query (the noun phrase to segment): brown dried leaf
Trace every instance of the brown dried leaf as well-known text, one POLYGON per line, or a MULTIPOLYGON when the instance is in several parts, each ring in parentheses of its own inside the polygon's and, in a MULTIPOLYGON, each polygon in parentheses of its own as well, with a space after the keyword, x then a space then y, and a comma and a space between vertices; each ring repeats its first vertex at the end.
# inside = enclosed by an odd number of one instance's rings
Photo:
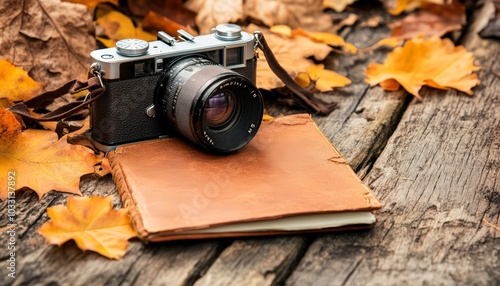
POLYGON ((421 10, 407 16, 401 20, 388 23, 388 27, 393 29, 389 37, 391 38, 404 39, 409 39, 423 36, 427 37, 434 36, 442 36, 450 31, 460 30, 465 23, 465 7, 457 1, 455 1, 449 4, 442 4, 424 3, 421 10))
POLYGON ((483 37, 493 37, 500 38, 500 0, 487 0, 484 4, 483 12, 486 17, 488 17, 488 21, 481 29, 479 35, 483 37))
POLYGON ((211 28, 215 27, 219 24, 233 22, 244 19, 245 17, 243 9, 243 0, 215 0, 211 1, 199 0, 190 0, 185 3, 186 7, 192 11, 197 12, 196 20, 196 24, 201 35, 204 34, 210 33, 211 28))
POLYGON ((96 48, 93 33, 92 15, 90 10, 83 5, 64 2, 57 0, 1 0, 0 7, 0 46, 3 56, 11 61, 15 66, 20 67, 27 71, 30 76, 37 81, 47 83, 46 90, 54 90, 64 83, 75 78, 86 80, 89 64, 89 53, 96 48))
POLYGON ((184 4, 182 0, 128 0, 127 3, 130 10, 133 15, 143 17, 147 16, 148 12, 153 12, 158 15, 165 17, 179 25, 187 27, 191 27, 195 25, 195 20, 196 14, 187 8, 184 4))
POLYGON ((198 34, 189 26, 184 26, 164 16, 160 15, 153 11, 149 11, 149 13, 143 18, 141 23, 143 28, 146 30, 156 34, 159 31, 163 31, 170 35, 176 35, 178 30, 181 29, 185 30, 193 35, 198 34))
POLYGON ((330 16, 323 12, 323 0, 297 0, 293 1, 281 0, 246 0, 244 3, 244 9, 245 15, 258 20, 270 27, 277 25, 287 25, 294 29, 299 27, 304 29, 325 32, 330 32, 335 28, 332 20, 330 16))

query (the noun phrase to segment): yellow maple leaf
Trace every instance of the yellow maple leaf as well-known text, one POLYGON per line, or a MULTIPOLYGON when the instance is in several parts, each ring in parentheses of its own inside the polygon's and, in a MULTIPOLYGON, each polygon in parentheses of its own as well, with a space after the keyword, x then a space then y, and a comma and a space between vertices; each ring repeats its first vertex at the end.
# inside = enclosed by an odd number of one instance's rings
POLYGON ((271 26, 270 31, 276 34, 292 38, 296 36, 303 36, 308 38, 316 42, 327 44, 327 45, 337 47, 343 47, 346 52, 353 54, 357 52, 357 48, 352 44, 344 42, 346 41, 340 36, 332 33, 324 32, 310 32, 306 31, 301 28, 294 29, 292 30, 289 26, 283 25, 276 25, 272 27, 271 26))
POLYGON ((62 205, 57 205, 53 207, 49 207, 47 211, 51 221, 47 222, 40 227, 37 231, 46 238, 47 243, 61 245, 72 238, 80 249, 94 251, 106 257, 114 259, 119 259, 123 257, 126 252, 127 244, 127 240, 137 235, 132 225, 126 209, 114 210, 112 206, 112 196, 106 197, 69 197, 67 207, 62 205))
POLYGON ((384 64, 371 63, 366 71, 367 78, 364 80, 371 85, 380 84, 385 90, 396 90, 401 85, 409 92, 420 100, 419 91, 424 84, 435 88, 444 89, 453 88, 466 93, 472 95, 471 88, 479 84, 480 81, 474 72, 481 68, 474 65, 474 57, 462 46, 456 46, 448 39, 441 39, 438 37, 432 37, 428 39, 417 38, 407 41, 403 47, 399 47, 389 54, 384 64))
POLYGON ((307 68, 306 73, 302 73, 298 75, 295 79, 301 86, 306 87, 310 85, 312 79, 314 83, 315 81, 315 86, 319 91, 324 92, 332 90, 335 87, 342 87, 347 85, 351 83, 350 79, 333 71, 325 69, 323 64, 314 65, 314 64, 307 68))
MULTIPOLYGON (((95 156, 92 150, 82 146, 67 144, 67 135, 58 140, 55 132, 43 130, 34 130, 30 129, 20 132, 20 127, 10 111, 0 109, 1 113, 0 122, 0 128, 9 132, 3 132, 0 136, 1 145, 0 150, 0 174, 6 174, 14 171, 16 175, 15 186, 16 190, 27 187, 35 191, 40 198, 46 193, 52 190, 76 194, 80 194, 79 183, 81 175, 94 172, 94 165, 99 162, 99 158, 95 156)), ((0 176, 0 199, 4 200, 8 197, 7 176, 0 176)))
POLYGON ((7 98, 13 101, 20 101, 27 100, 31 98, 37 94, 46 84, 39 83, 33 80, 23 69, 15 67, 10 61, 6 60, 0 60, 0 98, 7 98))

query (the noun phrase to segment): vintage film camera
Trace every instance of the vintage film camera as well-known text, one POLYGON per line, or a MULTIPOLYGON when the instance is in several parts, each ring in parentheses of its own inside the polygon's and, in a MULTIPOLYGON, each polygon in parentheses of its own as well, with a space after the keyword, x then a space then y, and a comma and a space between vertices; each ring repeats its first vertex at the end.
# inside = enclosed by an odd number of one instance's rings
POLYGON ((222 24, 213 29, 211 34, 195 37, 182 30, 178 30, 180 41, 163 32, 159 32, 157 41, 150 42, 134 39, 119 40, 114 48, 102 49, 91 52, 92 70, 100 74, 106 92, 91 105, 91 121, 92 139, 97 147, 106 152, 121 144, 178 134, 207 149, 217 152, 230 152, 240 149, 254 137, 261 123, 263 112, 263 98, 255 85, 256 77, 256 59, 255 55, 256 41, 254 35, 242 31, 238 25, 230 24, 222 24))

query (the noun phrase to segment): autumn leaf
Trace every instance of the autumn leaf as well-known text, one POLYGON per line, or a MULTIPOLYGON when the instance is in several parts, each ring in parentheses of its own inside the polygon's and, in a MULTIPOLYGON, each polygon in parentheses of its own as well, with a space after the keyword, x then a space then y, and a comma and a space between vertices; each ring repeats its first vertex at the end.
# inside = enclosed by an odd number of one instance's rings
POLYGON ((446 0, 385 0, 383 1, 389 9, 389 12, 394 15, 398 15, 405 11, 408 12, 412 11, 420 7, 429 2, 437 4, 444 4, 446 0))
MULTIPOLYGON (((2 57, 10 60, 15 66, 23 68, 31 77, 37 81, 46 83, 46 90, 53 90, 70 80, 77 78, 82 81, 87 79, 88 74, 90 52, 96 48, 94 36, 94 30, 91 11, 83 5, 64 2, 57 0, 1 0, 0 5, 1 16, 0 21, 0 44, 2 57)), ((7 86, 3 83, 2 89, 7 86)))
POLYGON ((183 0, 127 0, 127 6, 132 14, 132 15, 142 17, 146 17, 148 13, 153 12, 158 15, 167 18, 171 21, 185 27, 194 27, 195 21, 196 13, 190 10, 184 5, 183 0))
POLYGON ((126 209, 113 210, 112 206, 112 197, 69 197, 67 207, 60 205, 48 208, 47 211, 51 221, 45 223, 37 231, 46 238, 47 243, 60 245, 72 239, 76 242, 77 246, 81 249, 94 251, 106 257, 113 259, 119 259, 123 257, 126 252, 127 244, 127 240, 137 235, 131 224, 131 222, 126 209))
POLYGON ((96 34, 96 38, 108 47, 114 47, 117 41, 122 39, 131 38, 141 39, 147 41, 152 41, 156 40, 156 36, 147 32, 143 31, 141 27, 136 27, 131 18, 109 6, 99 6, 96 11, 97 25, 96 29, 100 32, 96 34))
POLYGON ((395 38, 385 38, 381 40, 377 42, 377 43, 370 47, 365 48, 358 50, 361 52, 368 52, 376 49, 380 47, 394 48, 401 45, 405 41, 395 38))
POLYGON ((418 38, 407 41, 403 47, 399 47, 389 54, 384 64, 371 63, 366 72, 367 77, 365 81, 372 85, 380 84, 385 90, 395 90, 401 85, 409 92, 420 100, 419 90, 424 84, 435 88, 444 89, 453 88, 472 95, 471 88, 481 83, 474 72, 481 68, 473 64, 474 58, 472 54, 466 51, 465 47, 459 46, 455 47, 453 43, 448 39, 440 39, 438 36, 427 39, 418 38))
POLYGON ((373 16, 366 20, 361 23, 360 22, 359 28, 368 27, 374 28, 379 26, 380 25, 384 22, 384 19, 380 16, 373 16))
POLYGON ((21 124, 17 120, 14 114, 4 108, 0 108, 0 149, 6 149, 11 147, 16 141, 18 137, 21 133, 21 124))
POLYGON ((184 26, 164 16, 160 15, 153 11, 149 11, 147 15, 141 20, 142 28, 148 31, 157 33, 159 31, 163 31, 170 35, 177 35, 177 30, 182 29, 188 32, 193 35, 197 35, 197 32, 192 29, 191 26, 184 26))
MULTIPOLYGON (((250 25, 245 29, 252 34, 256 30, 261 31, 264 35, 269 46, 279 62, 292 78, 295 78, 300 72, 304 72, 313 62, 307 58, 312 57, 319 61, 325 59, 332 49, 326 44, 315 42, 307 37, 299 36, 290 38, 271 33, 268 29, 264 29, 254 25, 250 25)), ((285 86, 283 82, 278 78, 270 68, 263 53, 260 52, 257 65, 257 87, 268 90, 285 86)))
POLYGON ((0 108, 8 108, 14 105, 14 102, 10 99, 4 97, 0 97, 0 108))
POLYGON ((323 0, 323 7, 325 8, 329 8, 334 10, 337 12, 341 12, 349 5, 355 2, 357 0, 323 0))
POLYGON ((40 92, 45 85, 37 82, 30 77, 22 68, 18 68, 13 65, 9 60, 0 60, 0 98, 7 98, 13 101, 23 101, 27 100, 31 98, 40 92))
POLYGON ((296 36, 303 36, 308 38, 314 41, 326 44, 330 46, 337 47, 342 47, 349 53, 356 53, 357 49, 354 45, 345 42, 341 36, 332 33, 322 32, 307 32, 301 28, 293 29, 285 25, 277 25, 270 28, 271 32, 292 38, 296 36))
MULTIPOLYGON (((52 190, 76 194, 80 194, 79 183, 81 175, 94 172, 94 165, 99 162, 99 158, 94 155, 93 151, 83 146, 71 145, 67 143, 67 135, 57 141, 57 134, 51 131, 29 129, 18 133, 19 127, 14 121, 9 111, 0 109, 3 114, 0 118, 0 127, 7 132, 0 137, 4 144, 0 145, 0 172, 6 174, 10 171, 16 171, 16 190, 27 187, 35 191, 40 198, 46 193, 52 190)), ((6 188, 2 187, 0 191, 0 199, 5 200, 8 196, 6 188)), ((0 176, 0 182, 1 186, 7 186, 7 176, 0 176)))
POLYGON ((211 1, 199 0, 190 0, 185 3, 185 6, 189 9, 197 13, 195 20, 200 34, 206 34, 211 32, 211 28, 215 27, 219 24, 234 22, 245 19, 245 15, 243 9, 243 0, 215 0, 211 1))
POLYGON ((351 83, 351 80, 333 71, 325 69, 323 63, 318 65, 312 65, 307 69, 305 73, 300 73, 295 79, 301 86, 306 87, 310 86, 312 80, 315 85, 316 89, 322 92, 330 91, 335 87, 342 87, 347 85, 351 83))
POLYGON ((484 1, 483 17, 489 19, 487 23, 482 23, 479 25, 480 27, 479 35, 482 37, 493 37, 500 38, 500 0, 491 0, 489 1, 484 1))
POLYGON ((119 5, 118 0, 62 0, 65 2, 75 3, 78 4, 82 4, 90 8, 90 9, 94 9, 98 4, 103 3, 110 3, 117 6, 119 5))
POLYGON ((443 4, 425 3, 420 10, 415 13, 413 13, 400 20, 389 23, 388 27, 392 29, 391 33, 389 37, 401 40, 414 38, 422 36, 426 37, 433 36, 442 36, 451 31, 460 30, 466 21, 465 16, 465 7, 457 1, 454 1, 449 4, 443 4))
POLYGON ((302 28, 308 30, 312 30, 324 32, 331 32, 335 27, 331 18, 329 15, 323 12, 323 0, 296 0, 292 1, 284 0, 245 0, 243 7, 245 16, 260 21, 269 27, 277 25, 286 25, 295 28, 302 28))

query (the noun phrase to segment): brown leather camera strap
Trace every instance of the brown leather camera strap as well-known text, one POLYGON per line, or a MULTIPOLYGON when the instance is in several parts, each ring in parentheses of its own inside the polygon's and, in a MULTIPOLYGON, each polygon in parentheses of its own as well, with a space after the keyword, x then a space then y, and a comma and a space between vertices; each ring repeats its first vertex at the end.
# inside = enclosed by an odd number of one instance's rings
POLYGON ((262 33, 256 31, 255 35, 257 39, 258 47, 262 50, 271 69, 283 82, 292 92, 294 100, 300 104, 309 111, 319 115, 327 115, 336 108, 337 102, 332 102, 328 103, 314 96, 314 94, 306 90, 299 85, 294 80, 279 63, 267 43, 262 33))
POLYGON ((96 100, 104 93, 105 88, 98 76, 88 78, 87 82, 81 82, 76 79, 68 82, 57 89, 56 90, 48 91, 26 101, 17 103, 8 109, 12 112, 19 115, 24 119, 40 122, 45 121, 57 121, 71 116, 96 100), (70 94, 75 94, 88 89, 88 93, 84 100, 77 101, 69 103, 54 110, 39 117, 35 117, 29 112, 29 108, 41 109, 46 107, 57 98, 69 93, 70 94))

